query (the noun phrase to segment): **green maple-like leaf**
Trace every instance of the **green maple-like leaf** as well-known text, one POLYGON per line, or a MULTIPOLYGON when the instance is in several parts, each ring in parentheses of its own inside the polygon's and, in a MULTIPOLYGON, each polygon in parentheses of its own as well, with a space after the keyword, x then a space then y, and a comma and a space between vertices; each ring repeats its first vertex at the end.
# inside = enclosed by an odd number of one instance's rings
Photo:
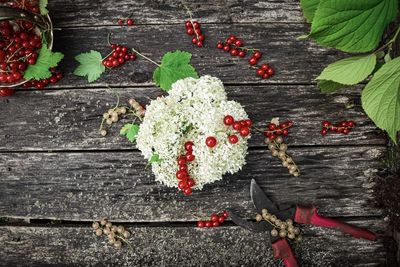
POLYGON ((172 84, 178 80, 188 77, 198 78, 198 75, 196 71, 190 64, 191 54, 187 52, 177 50, 175 51, 166 53, 163 57, 161 61, 161 65, 154 71, 153 75, 153 79, 157 86, 160 86, 163 90, 167 91, 171 89, 172 84))
POLYGON ((304 17, 306 18, 307 22, 311 23, 312 22, 316 11, 320 2, 320 0, 300 0, 300 4, 303 12, 304 17))
POLYGON ((398 5, 397 0, 370 0, 366 1, 354 0, 321 0, 313 18, 310 35, 309 36, 315 39, 319 44, 335 48, 347 52, 367 52, 376 48, 380 41, 385 27, 396 17, 398 5))
POLYGON ((89 82, 92 82, 98 79, 105 70, 105 67, 102 63, 102 57, 100 53, 96 51, 92 50, 91 51, 86 53, 82 53, 76 56, 75 59, 81 64, 74 70, 74 74, 78 76, 87 76, 89 82))
POLYGON ((136 124, 125 124, 122 128, 121 127, 120 134, 127 137, 127 138, 130 142, 134 142, 138 133, 140 126, 136 124))
POLYGON ((359 83, 365 79, 371 74, 375 67, 376 63, 376 54, 371 54, 366 56, 360 56, 352 57, 340 60, 331 64, 326 67, 316 79, 319 80, 327 80, 346 85, 353 85, 359 83))
POLYGON ((48 4, 48 0, 39 0, 39 8, 41 15, 47 15, 48 13, 47 6, 48 4))
POLYGON ((373 77, 363 90, 361 99, 363 108, 367 114, 374 122, 378 127, 386 131, 394 142, 397 142, 396 138, 397 133, 400 129, 400 56, 384 64, 374 75, 373 77))
POLYGON ((59 62, 63 59, 64 55, 59 52, 52 52, 47 46, 43 44, 41 49, 40 49, 38 57, 34 65, 29 65, 24 74, 24 79, 28 80, 33 79, 38 80, 48 78, 52 76, 50 69, 57 66, 59 62))

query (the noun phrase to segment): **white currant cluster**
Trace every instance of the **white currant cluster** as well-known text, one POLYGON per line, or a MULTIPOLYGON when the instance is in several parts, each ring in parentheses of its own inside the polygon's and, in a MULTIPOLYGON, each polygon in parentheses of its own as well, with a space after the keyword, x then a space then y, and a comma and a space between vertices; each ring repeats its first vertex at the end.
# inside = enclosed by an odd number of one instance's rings
POLYGON ((128 239, 131 236, 130 232, 126 230, 123 226, 116 226, 112 224, 112 223, 105 219, 103 219, 99 222, 93 222, 91 227, 95 230, 94 231, 97 236, 101 236, 104 235, 108 237, 109 244, 114 246, 114 247, 118 249, 122 248, 122 244, 124 243, 131 247, 130 242, 129 244, 128 239))
POLYGON ((263 209, 261 214, 257 214, 255 218, 257 222, 264 220, 271 224, 273 228, 270 233, 272 237, 276 237, 278 236, 282 238, 286 238, 286 237, 293 240, 300 241, 301 239, 300 233, 300 229, 299 228, 294 226, 293 224, 293 220, 288 218, 285 222, 279 219, 274 215, 269 213, 267 209, 263 209))
POLYGON ((280 135, 273 140, 266 138, 265 141, 272 155, 273 156, 279 158, 282 162, 282 166, 286 167, 291 175, 297 177, 300 175, 300 171, 298 167, 294 161, 292 157, 287 154, 287 149, 288 147, 286 143, 284 143, 283 139, 280 135))

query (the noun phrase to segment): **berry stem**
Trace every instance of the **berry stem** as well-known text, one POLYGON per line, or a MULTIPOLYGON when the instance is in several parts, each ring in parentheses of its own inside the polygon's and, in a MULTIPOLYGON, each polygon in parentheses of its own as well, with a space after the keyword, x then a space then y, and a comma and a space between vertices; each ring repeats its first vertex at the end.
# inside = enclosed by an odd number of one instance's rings
POLYGON ((148 61, 154 64, 159 67, 161 67, 161 65, 151 59, 137 51, 136 49, 132 48, 130 49, 138 55, 142 57, 148 61))
POLYGON ((234 44, 230 44, 233 46, 235 47, 233 48, 238 48, 242 50, 249 51, 260 51, 260 49, 252 48, 250 48, 242 46, 237 46, 234 44))
POLYGON ((199 40, 199 36, 196 30, 195 31, 195 27, 193 21, 193 14, 189 8, 185 5, 183 1, 182 0, 182 4, 186 10, 188 15, 189 15, 189 20, 194 30, 194 32, 196 36, 197 40, 199 40))

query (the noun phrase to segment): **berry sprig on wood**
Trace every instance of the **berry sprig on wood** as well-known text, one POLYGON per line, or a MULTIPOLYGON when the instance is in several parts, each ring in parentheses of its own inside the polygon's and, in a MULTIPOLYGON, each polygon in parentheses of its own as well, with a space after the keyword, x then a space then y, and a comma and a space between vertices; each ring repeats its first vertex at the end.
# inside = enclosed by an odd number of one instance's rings
POLYGON ((178 184, 178 188, 183 191, 184 195, 187 196, 192 194, 192 188, 195 184, 195 183, 194 179, 190 177, 189 172, 189 168, 188 164, 194 161, 195 160, 195 156, 193 154, 193 146, 194 146, 193 142, 189 141, 187 141, 184 145, 185 154, 178 157, 177 164, 178 162, 178 171, 176 172, 176 176, 179 181, 178 184))
POLYGON ((197 223, 197 227, 200 228, 205 228, 218 227, 222 225, 228 217, 229 215, 227 211, 224 211, 219 214, 213 213, 215 214, 212 214, 209 220, 199 220, 197 223))
POLYGON ((230 133, 228 137, 229 142, 233 144, 237 143, 239 139, 238 138, 237 133, 242 137, 247 137, 250 133, 250 127, 252 126, 252 122, 250 119, 242 120, 237 120, 237 121, 230 115, 226 115, 223 120, 224 124, 227 126, 231 127, 235 131, 231 133, 230 133))
POLYGON ((135 60, 137 55, 149 62, 157 66, 157 67, 153 73, 153 81, 162 89, 166 91, 170 90, 173 83, 180 79, 189 77, 198 78, 198 75, 196 71, 190 64, 191 55, 190 53, 178 50, 166 53, 162 58, 160 64, 150 58, 139 52, 134 48, 125 46, 118 44, 112 44, 110 39, 111 35, 108 35, 108 44, 111 46, 112 50, 107 56, 103 58, 100 52, 92 50, 78 55, 74 58, 81 64, 74 70, 74 75, 87 77, 89 82, 94 82, 108 69, 112 69, 123 64, 128 60, 135 60))
POLYGON ((130 232, 120 225, 118 226, 114 225, 106 219, 103 219, 99 222, 94 222, 92 223, 92 227, 96 235, 96 236, 100 236, 104 235, 108 237, 109 244, 113 246, 117 249, 121 249, 123 244, 127 244, 131 249, 132 247, 128 240, 131 235, 130 232))
POLYGON ((26 88, 31 88, 42 89, 49 85, 49 84, 53 84, 56 83, 63 78, 63 73, 55 68, 50 68, 51 76, 52 77, 38 80, 30 80, 23 84, 23 87, 26 88))
MULTIPOLYGON (((237 56, 241 58, 245 58, 247 54, 251 53, 251 56, 248 61, 251 66, 255 66, 262 57, 263 55, 260 49, 245 47, 243 40, 239 39, 236 36, 232 35, 227 38, 225 42, 217 42, 217 48, 231 54, 231 56, 237 56)), ((263 79, 267 79, 271 77, 275 74, 274 70, 267 64, 263 64, 257 69, 256 74, 263 79)))
POLYGON ((275 118, 268 124, 267 129, 264 132, 265 138, 266 136, 265 142, 268 146, 268 148, 273 156, 278 158, 282 161, 282 166, 286 167, 291 175, 297 177, 300 175, 300 171, 298 167, 291 156, 287 154, 287 150, 288 146, 284 141, 283 137, 288 136, 289 132, 289 128, 293 126, 293 121, 288 120, 283 123, 279 123, 279 119, 275 118))
POLYGON ((269 213, 267 209, 263 209, 261 214, 257 214, 255 218, 257 222, 265 221, 272 225, 274 227, 273 228, 270 233, 272 237, 276 237, 278 236, 281 238, 287 238, 298 241, 301 241, 300 230, 299 228, 294 226, 293 224, 293 220, 288 218, 285 222, 279 219, 274 215, 269 213))
POLYGON ((327 121, 323 121, 322 124, 322 128, 321 133, 322 135, 326 135, 329 132, 339 133, 344 134, 348 134, 353 129, 356 124, 354 121, 342 121, 336 124, 332 124, 331 122, 327 121))
POLYGON ((128 26, 133 26, 134 24, 134 20, 131 18, 124 19, 120 18, 117 20, 117 24, 121 26, 125 25, 128 26))
POLYGON ((191 11, 188 7, 184 5, 185 8, 189 16, 189 20, 185 21, 185 26, 187 35, 192 36, 192 38, 191 42, 198 47, 203 47, 203 43, 205 38, 204 34, 202 32, 200 23, 197 21, 193 20, 193 15, 191 11))

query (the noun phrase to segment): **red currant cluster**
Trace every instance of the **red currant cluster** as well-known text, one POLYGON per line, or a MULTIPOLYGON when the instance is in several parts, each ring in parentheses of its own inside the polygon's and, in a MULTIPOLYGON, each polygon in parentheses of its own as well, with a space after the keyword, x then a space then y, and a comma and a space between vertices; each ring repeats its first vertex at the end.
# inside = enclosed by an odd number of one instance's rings
MULTIPOLYGON (((240 136, 245 137, 249 135, 250 133, 250 127, 252 126, 252 122, 250 119, 235 121, 235 119, 230 115, 226 115, 223 120, 223 121, 225 125, 230 126, 240 134, 240 136)), ((234 134, 228 135, 228 139, 230 143, 235 144, 238 142, 238 136, 234 134)))
MULTIPOLYGON (((252 52, 251 56, 249 59, 249 64, 252 66, 257 65, 258 61, 263 56, 262 52, 258 49, 250 48, 243 46, 244 42, 233 35, 232 35, 226 39, 225 43, 219 42, 217 44, 217 48, 223 50, 228 53, 229 53, 233 56, 237 56, 243 58, 247 55, 248 52, 252 52)), ((262 64, 257 70, 256 74, 264 79, 268 79, 270 77, 274 75, 274 71, 271 67, 266 64, 262 64)))
POLYGON ((34 13, 38 13, 40 12, 39 5, 38 7, 39 1, 37 0, 29 0, 17 1, 1 0, 0 3, 3 5, 8 5, 8 6, 13 8, 24 9, 34 13))
POLYGON ((42 40, 40 36, 35 34, 33 30, 33 23, 26 21, 16 21, 16 25, 11 25, 9 21, 0 21, 0 33, 1 37, 0 44, 0 82, 8 84, 22 81, 24 72, 28 65, 32 65, 35 64, 38 56, 37 50, 42 47, 42 40))
POLYGON ((348 134, 351 130, 356 124, 354 121, 344 121, 337 123, 339 124, 334 125, 330 122, 328 121, 324 121, 322 124, 323 129, 322 127, 321 133, 322 135, 326 135, 328 132, 329 131, 335 132, 337 133, 348 134))
POLYGON ((187 141, 184 145, 185 150, 186 154, 178 157, 178 165, 179 169, 176 173, 176 176, 178 180, 180 180, 178 184, 178 188, 183 191, 184 195, 188 196, 192 194, 192 190, 191 188, 195 185, 195 181, 189 176, 187 163, 190 162, 194 161, 195 157, 193 154, 193 142, 189 141, 187 141))
POLYGON ((126 23, 127 26, 133 26, 134 24, 134 23, 133 19, 130 18, 126 19, 126 22, 125 20, 120 18, 120 19, 117 20, 118 25, 122 26, 123 25, 126 23))
POLYGON ((272 122, 271 122, 267 125, 267 129, 268 130, 264 131, 264 136, 268 138, 270 141, 274 140, 279 136, 284 135, 282 136, 287 136, 289 132, 289 128, 293 126, 293 122, 291 120, 287 120, 286 122, 279 124, 278 125, 272 122))
POLYGON ((136 60, 137 56, 134 52, 131 52, 129 48, 118 44, 113 44, 111 45, 112 51, 102 62, 102 64, 108 68, 114 68, 122 65, 127 61, 132 61, 136 60))
POLYGON ((45 88, 48 84, 53 84, 58 82, 63 76, 61 72, 61 71, 54 69, 56 68, 51 68, 50 70, 52 74, 53 75, 49 78, 38 80, 32 80, 28 81, 25 83, 23 85, 24 88, 32 88, 41 89, 45 88))
POLYGON ((201 220, 197 222, 197 227, 202 228, 207 227, 205 228, 217 227, 221 225, 227 219, 229 215, 227 211, 224 211, 220 214, 215 214, 215 213, 211 215, 210 220, 205 221, 201 220))
POLYGON ((201 24, 196 21, 189 20, 185 22, 186 32, 189 36, 193 36, 192 41, 192 43, 198 46, 198 47, 202 47, 203 46, 203 42, 205 38, 201 30, 200 25, 201 24))
POLYGON ((267 64, 263 64, 257 69, 256 74, 261 77, 263 78, 261 79, 267 79, 275 74, 274 70, 267 64))

